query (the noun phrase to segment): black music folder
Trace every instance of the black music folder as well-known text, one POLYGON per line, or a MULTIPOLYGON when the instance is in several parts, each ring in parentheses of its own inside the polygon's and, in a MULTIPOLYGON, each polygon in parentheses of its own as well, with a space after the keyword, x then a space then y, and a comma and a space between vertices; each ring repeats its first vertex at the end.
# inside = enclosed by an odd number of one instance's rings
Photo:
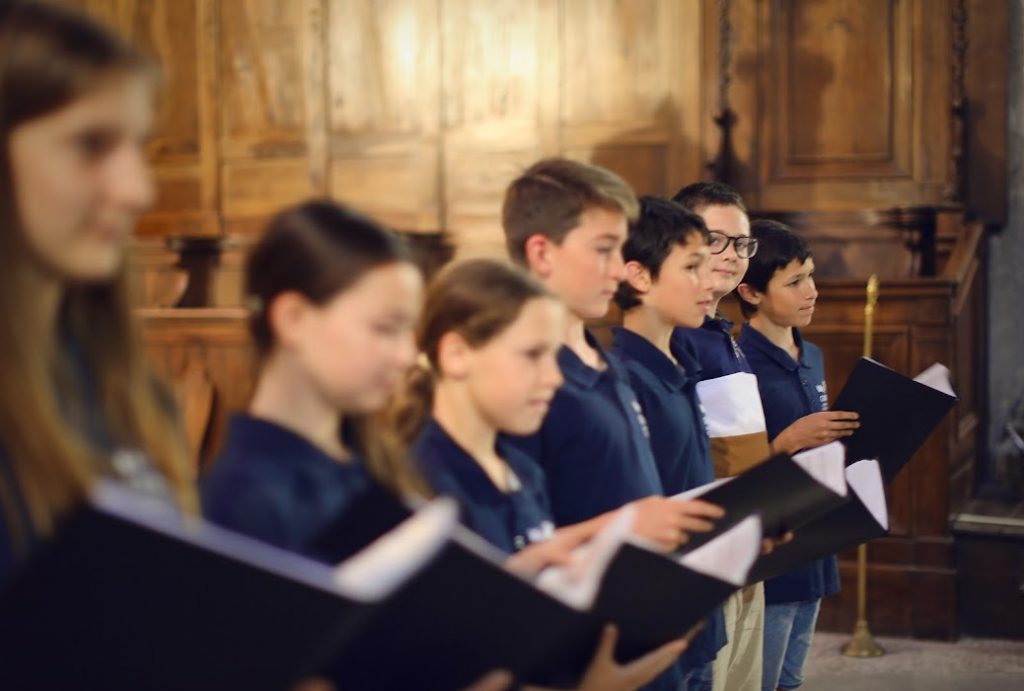
POLYGON ((353 558, 356 569, 332 568, 186 516, 167 504, 112 483, 100 482, 84 505, 64 520, 56 534, 29 559, 0 594, 0 689, 281 689, 319 670, 366 625, 388 591, 435 556, 442 535, 457 524, 456 508, 450 502, 432 526, 414 525, 419 549, 404 551, 396 563, 395 546, 375 561, 353 558))
MULTIPOLYGON (((636 507, 625 506, 590 542, 576 549, 570 565, 548 567, 536 579, 537 586, 578 609, 587 611, 600 623, 613 622, 620 632, 615 657, 625 663, 692 632, 732 592, 744 584, 761 545, 761 526, 758 516, 751 516, 706 545, 683 556, 664 553, 631 534, 636 507)), ((592 657, 595 649, 577 645, 561 650, 527 680, 535 683, 559 686, 570 684, 571 676, 592 657)))
POLYGON ((745 584, 751 567, 760 553, 763 528, 757 515, 749 517, 715 539, 681 557, 657 553, 630 542, 623 544, 606 571, 592 609, 593 613, 603 620, 615 622, 621 631, 616 657, 624 663, 684 635, 700 624, 738 588, 745 584))
POLYGON ((847 486, 844 474, 845 456, 842 444, 834 443, 792 455, 780 454, 736 476, 722 479, 674 496, 678 499, 699 499, 718 505, 725 510, 725 516, 717 521, 710 532, 691 534, 689 540, 679 550, 684 553, 705 544, 753 513, 760 516, 765 537, 778 537, 789 531, 795 531, 814 519, 846 502, 847 486))
POLYGON ((793 542, 777 547, 769 554, 759 559, 749 573, 748 581, 752 583, 781 575, 816 560, 882 536, 888 532, 888 518, 884 484, 879 463, 874 460, 861 460, 847 467, 846 473, 850 491, 850 501, 796 530, 793 542))
MULTIPOLYGON (((394 593, 361 630, 357 639, 336 654, 326 673, 340 688, 367 691, 394 689, 421 689, 425 691, 464 688, 491 670, 504 669, 523 679, 543 677, 546 683, 577 684, 596 647, 603 622, 541 590, 528 579, 507 570, 502 564, 508 556, 462 526, 458 526, 432 563, 394 593)), ((340 559, 373 542, 377 536, 412 511, 406 504, 383 487, 374 486, 359 497, 312 543, 317 553, 340 559)))
POLYGON ((861 357, 832 406, 833 410, 857 412, 860 416, 860 427, 842 441, 846 445, 848 462, 876 457, 880 462, 883 478, 887 484, 898 474, 958 400, 949 383, 948 370, 939 364, 933 366, 913 380, 869 358, 861 357))

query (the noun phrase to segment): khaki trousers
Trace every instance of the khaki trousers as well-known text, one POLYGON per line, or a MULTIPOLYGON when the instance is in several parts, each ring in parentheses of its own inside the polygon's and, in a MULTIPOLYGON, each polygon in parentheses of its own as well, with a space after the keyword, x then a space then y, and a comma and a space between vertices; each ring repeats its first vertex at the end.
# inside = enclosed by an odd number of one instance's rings
POLYGON ((763 582, 736 591, 726 602, 723 608, 728 644, 719 651, 713 663, 713 691, 760 691, 762 680, 765 599, 763 582))

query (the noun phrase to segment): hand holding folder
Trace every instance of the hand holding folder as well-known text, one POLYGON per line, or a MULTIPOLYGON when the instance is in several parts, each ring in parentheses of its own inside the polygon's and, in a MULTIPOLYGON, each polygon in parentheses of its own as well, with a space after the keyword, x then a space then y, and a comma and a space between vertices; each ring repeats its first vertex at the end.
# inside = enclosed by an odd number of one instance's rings
POLYGON ((761 527, 759 517, 751 516, 701 547, 681 556, 667 554, 633 535, 630 524, 635 516, 635 506, 622 508, 591 542, 578 550, 578 562, 569 566, 549 568, 536 580, 539 587, 573 606, 589 611, 598 621, 615 623, 620 633, 615 657, 620 661, 634 659, 671 641, 692 635, 707 616, 736 589, 743 585, 760 549, 761 527))
POLYGON ((317 671, 356 636, 387 598, 433 559, 458 521, 455 508, 449 501, 433 504, 395 532, 335 569, 186 516, 169 506, 112 483, 100 482, 82 507, 66 518, 53 538, 37 551, 0 595, 0 643, 6 651, 0 669, 0 688, 35 689, 280 689, 317 671))
POLYGON ((847 467, 845 471, 850 491, 850 500, 800 528, 790 543, 778 546, 772 553, 759 559, 749 574, 749 583, 765 580, 789 572, 805 564, 879 537, 888 532, 888 515, 883 480, 879 464, 876 460, 861 460, 847 467))
POLYGON ((841 505, 846 501, 847 486, 843 473, 845 458, 843 447, 837 442, 793 455, 779 455, 754 466, 737 476, 718 480, 675 496, 676 500, 699 498, 722 507, 726 513, 725 517, 717 522, 712 532, 694 534, 681 551, 686 552, 707 542, 752 514, 760 515, 765 537, 778 537, 789 531, 798 531, 805 524, 824 513, 841 505))
POLYGON ((844 441, 847 447, 847 458, 853 460, 875 458, 879 459, 883 478, 887 484, 898 474, 958 400, 950 384, 948 369, 941 365, 933 365, 915 379, 911 379, 869 358, 861 357, 834 403, 836 409, 858 412, 860 416, 860 427, 844 441))

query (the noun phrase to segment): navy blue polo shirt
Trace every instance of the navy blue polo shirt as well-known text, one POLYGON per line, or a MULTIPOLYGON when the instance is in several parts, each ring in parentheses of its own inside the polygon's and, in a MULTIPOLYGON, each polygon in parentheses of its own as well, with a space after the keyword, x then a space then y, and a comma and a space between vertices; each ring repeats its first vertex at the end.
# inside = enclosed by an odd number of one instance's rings
POLYGON ((4 486, 3 500, 11 503, 0 511, 0 588, 4 585, 17 569, 23 558, 36 550, 40 538, 32 528, 27 503, 13 468, 2 446, 0 446, 0 481, 4 486), (27 528, 22 535, 24 544, 18 545, 12 533, 13 526, 8 520, 8 515, 17 516, 17 523, 27 528))
POLYGON ((556 393, 540 431, 527 437, 508 437, 514 445, 541 466, 547 476, 552 512, 557 526, 576 524, 645 497, 664 493, 649 443, 647 425, 624 368, 616 358, 605 351, 588 331, 587 342, 599 352, 607 365, 603 372, 589 367, 566 345, 559 350, 558 359, 565 381, 556 393))
MULTIPOLYGON (((822 353, 814 344, 804 341, 798 329, 793 328, 793 336, 800 353, 799 360, 794 360, 789 353, 775 345, 748 323, 743 326, 739 338, 740 347, 744 350, 758 380, 758 386, 764 410, 768 437, 773 440, 786 428, 801 417, 828 409, 828 402, 822 353)), ((840 588, 836 556, 832 556, 814 562, 794 571, 765 582, 766 604, 772 604, 813 600, 838 592, 840 588)))
POLYGON ((505 552, 513 553, 531 543, 549 538, 554 531, 543 470, 508 442, 499 439, 496 450, 515 476, 518 486, 506 493, 498 488, 480 466, 435 420, 430 419, 415 444, 413 454, 428 483, 436 493, 451 496, 459 502, 461 519, 466 526, 505 552))
POLYGON ((672 338, 674 342, 680 339, 688 340, 692 345, 701 369, 702 380, 714 379, 740 372, 752 373, 752 369, 741 347, 732 336, 733 322, 718 314, 714 317, 706 316, 702 325, 696 329, 680 328, 675 329, 672 338))
MULTIPOLYGON (((556 525, 563 526, 579 523, 647 496, 664 494, 649 442, 648 426, 624 368, 616 357, 607 353, 589 331, 585 333, 588 344, 599 352, 607 367, 602 371, 589 367, 567 346, 560 347, 558 361, 565 381, 556 393, 540 431, 528 437, 509 437, 510 441, 542 467, 547 477, 552 510, 556 525)), ((644 687, 645 691, 675 691, 682 683, 679 667, 674 665, 644 687)))
MULTIPOLYGON (((700 366, 689 342, 684 339, 675 339, 669 344, 675 363, 642 335, 617 326, 613 331, 612 351, 624 364, 649 426, 652 449, 665 493, 672 495, 706 484, 714 479, 710 446, 696 389, 701 376, 700 366)), ((709 619, 706 626, 693 640, 682 659, 683 669, 693 669, 710 662, 727 642, 723 611, 718 607, 709 619)))
POLYGON ((706 484, 714 479, 710 448, 696 387, 702 374, 690 343, 682 339, 676 339, 669 345, 676 363, 643 336, 622 327, 614 327, 612 352, 624 364, 632 387, 640 403, 650 431, 650 443, 665 494, 672 495, 706 484))
POLYGON ((247 415, 237 415, 231 419, 227 441, 214 466, 201 483, 201 497, 204 516, 214 523, 280 547, 316 558, 308 547, 353 498, 369 487, 370 479, 362 464, 356 459, 340 463, 300 435, 272 422, 247 415))

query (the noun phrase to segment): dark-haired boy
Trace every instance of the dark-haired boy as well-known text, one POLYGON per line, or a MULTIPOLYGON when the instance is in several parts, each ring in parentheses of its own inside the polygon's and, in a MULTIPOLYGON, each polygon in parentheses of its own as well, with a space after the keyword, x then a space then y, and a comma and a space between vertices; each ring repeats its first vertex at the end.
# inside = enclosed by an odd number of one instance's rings
MULTIPOLYGON (((813 277, 814 263, 807 241, 779 222, 760 220, 751 223, 751 233, 758 243, 757 255, 751 258, 737 293, 746 323, 742 328, 738 341, 758 379, 758 386, 773 451, 790 453, 828 443, 852 433, 856 426, 856 413, 829 411, 823 360, 820 348, 802 338, 800 328, 810 324, 818 295, 813 277)), ((765 633, 762 690, 795 689, 803 682, 803 667, 811 642, 822 597, 839 591, 838 567, 834 555, 765 582, 765 633)))
MULTIPOLYGON (((708 250, 703 219, 673 202, 652 197, 640 198, 639 218, 630 225, 629 236, 623 248, 626 276, 614 298, 623 312, 623 326, 614 329, 612 352, 624 363, 648 424, 652 449, 664 490, 671 496, 714 480, 710 448, 696 391, 701 372, 689 343, 671 338, 674 328, 700 326, 711 300, 711 280, 707 268, 708 250)), ((705 629, 694 639, 680 663, 686 690, 710 688, 712 661, 726 643, 724 620, 720 608, 708 621, 705 629)))

